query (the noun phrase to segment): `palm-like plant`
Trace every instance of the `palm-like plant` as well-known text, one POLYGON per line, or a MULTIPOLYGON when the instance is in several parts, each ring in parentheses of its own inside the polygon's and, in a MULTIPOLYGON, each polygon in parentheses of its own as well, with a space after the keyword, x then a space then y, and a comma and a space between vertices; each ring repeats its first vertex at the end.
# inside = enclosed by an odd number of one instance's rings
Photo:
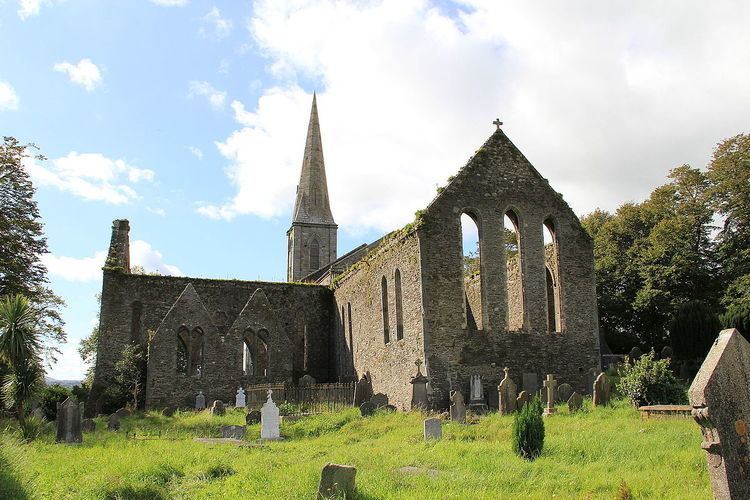
POLYGON ((21 426, 24 427, 26 408, 42 386, 44 373, 40 360, 41 340, 37 329, 38 321, 38 315, 26 297, 18 295, 12 295, 0 298, 0 360, 6 363, 10 368, 10 374, 3 383, 2 392, 2 398, 7 408, 14 410, 21 426))

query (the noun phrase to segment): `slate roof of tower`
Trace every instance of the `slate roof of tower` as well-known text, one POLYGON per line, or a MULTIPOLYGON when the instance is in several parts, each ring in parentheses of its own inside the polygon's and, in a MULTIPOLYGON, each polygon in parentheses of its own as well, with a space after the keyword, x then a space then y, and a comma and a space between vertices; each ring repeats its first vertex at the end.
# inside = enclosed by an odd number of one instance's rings
POLYGON ((297 188, 297 193, 292 223, 335 224, 330 207, 318 114, 315 93, 313 99, 299 184, 297 188))

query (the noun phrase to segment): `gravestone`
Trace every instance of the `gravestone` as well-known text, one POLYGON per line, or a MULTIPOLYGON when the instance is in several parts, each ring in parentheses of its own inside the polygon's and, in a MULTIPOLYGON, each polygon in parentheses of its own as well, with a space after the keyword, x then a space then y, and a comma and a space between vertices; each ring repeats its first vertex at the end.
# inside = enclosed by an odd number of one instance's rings
POLYGON ((417 372, 410 382, 412 385, 412 391, 411 410, 422 409, 426 409, 428 405, 427 388, 428 378, 421 373, 420 368, 422 362, 418 359, 415 363, 417 367, 417 372))
POLYGON ((511 379, 509 376, 509 368, 505 367, 504 370, 505 376, 498 386, 498 410, 501 415, 506 415, 516 411, 517 407, 516 401, 517 397, 517 386, 511 379))
POLYGON ((201 410, 205 409, 206 405, 206 402, 205 397, 202 392, 203 391, 199 391, 198 395, 196 397, 195 409, 197 410, 201 410))
POLYGON ((316 383, 316 379, 310 375, 308 374, 303 375, 298 381, 298 385, 301 386, 310 386, 315 384, 316 383))
POLYGON ((524 373, 522 377, 522 387, 525 392, 530 395, 537 393, 538 389, 538 382, 536 373, 524 373))
POLYGON ((356 475, 356 468, 352 466, 327 463, 322 469, 318 492, 318 499, 334 498, 338 499, 342 498, 347 499, 354 498, 356 487, 355 481, 356 475))
POLYGON ((41 407, 38 407, 31 411, 31 416, 38 420, 44 420, 45 416, 44 412, 41 407))
POLYGON ((440 440, 442 436, 442 426, 440 418, 429 418, 424 420, 424 440, 440 440))
POLYGON ((554 380, 554 376, 549 373, 543 383, 543 385, 546 390, 547 394, 547 403, 545 408, 543 412, 543 416, 548 416, 553 414, 557 411, 554 406, 555 398, 555 388, 558 382, 554 380))
POLYGON ((670 359, 670 361, 673 357, 673 349, 669 346, 664 346, 661 351, 660 354, 660 358, 663 359, 670 359))
POLYGON ((748 431, 750 418, 750 345, 737 329, 728 329, 720 332, 691 385, 689 392, 689 398, 694 418, 701 428, 703 439, 701 446, 707 453, 707 465, 714 498, 719 499, 750 499, 750 438, 748 431))
POLYGON ((486 410, 486 404, 484 396, 482 379, 480 375, 472 375, 470 379, 470 395, 469 406, 472 411, 479 412, 486 410))
POLYGON ((361 415, 365 417, 370 416, 374 414, 377 408, 377 406, 371 401, 365 401, 365 402, 361 404, 359 408, 360 408, 361 415))
POLYGON ((358 407, 363 403, 370 400, 373 396, 372 384, 369 378, 364 374, 363 375, 360 380, 356 383, 355 387, 354 398, 353 406, 358 407))
POLYGON ((450 419, 455 422, 466 423, 466 408, 463 396, 460 391, 451 391, 450 396, 451 405, 450 406, 450 419))
POLYGON ((113 431, 118 431, 120 428, 120 419, 117 415, 116 412, 109 417, 107 425, 108 430, 113 431))
POLYGON ((629 352, 628 357, 631 364, 638 360, 642 357, 642 351, 637 347, 633 347, 629 352))
POLYGON ((226 426, 221 426, 222 438, 227 438, 243 440, 246 433, 246 427, 239 425, 230 425, 226 426))
POLYGON ((256 409, 257 410, 252 410, 247 413, 246 418, 246 424, 248 425, 252 425, 257 424, 261 422, 261 413, 260 411, 256 409))
POLYGON ((94 420, 90 418, 85 418, 81 423, 81 428, 82 432, 95 432, 96 428, 96 424, 94 420))
POLYGON ((568 405, 569 411, 572 412, 578 411, 582 409, 583 402, 583 398, 578 392, 574 392, 567 401, 568 405))
POLYGON ((524 406, 529 403, 529 394, 525 391, 521 391, 518 396, 516 400, 516 407, 519 412, 523 407, 524 406))
POLYGON ((608 404, 610 397, 611 388, 610 383, 605 373, 601 372, 594 383, 593 400, 594 406, 603 406, 608 404))
POLYGON ((132 413, 129 409, 125 408, 120 408, 114 413, 121 419, 132 415, 132 413))
POLYGON ((210 409, 210 413, 215 416, 223 416, 225 413, 225 408, 223 402, 220 400, 215 400, 212 405, 210 409))
POLYGON ((556 401, 561 402, 567 402, 574 391, 571 385, 567 383, 562 383, 557 389, 557 396, 556 401))
POLYGON ((261 439, 280 439, 280 414, 278 408, 272 399, 272 390, 268 390, 267 395, 267 400, 264 404, 261 410, 261 439))
POLYGON ((585 379, 586 381, 586 385, 585 390, 583 394, 593 394, 593 386, 597 377, 599 372, 596 369, 592 368, 587 371, 585 379))
POLYGON ((388 396, 382 393, 376 393, 370 400, 370 402, 375 405, 376 408, 381 408, 387 406, 389 403, 388 396))
POLYGON ((56 441, 67 443, 81 443, 83 440, 81 426, 81 421, 84 410, 83 403, 78 403, 74 396, 71 396, 61 403, 57 403, 57 426, 56 441))
POLYGON ((176 411, 177 410, 176 407, 173 406, 169 406, 163 410, 163 415, 167 417, 172 417, 176 411))
POLYGON ((238 408, 242 408, 246 407, 246 395, 244 390, 240 387, 237 391, 235 398, 235 407, 238 408))

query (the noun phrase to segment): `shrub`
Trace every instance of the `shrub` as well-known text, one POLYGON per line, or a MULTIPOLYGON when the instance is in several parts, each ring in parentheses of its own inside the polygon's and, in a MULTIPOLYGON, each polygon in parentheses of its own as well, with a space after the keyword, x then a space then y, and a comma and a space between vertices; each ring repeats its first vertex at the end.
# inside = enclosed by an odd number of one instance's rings
POLYGON ((23 421, 19 421, 19 425, 23 441, 29 442, 35 440, 43 434, 47 426, 47 421, 43 418, 39 418, 33 415, 28 415, 23 421))
POLYGON ((63 386, 56 384, 44 387, 39 394, 39 405, 43 412, 45 419, 52 421, 56 420, 57 408, 57 404, 61 403, 71 395, 71 391, 63 386))
POLYGON ((729 306, 726 311, 721 317, 721 322, 724 328, 736 328, 744 337, 750 341, 750 305, 736 303, 729 306))
POLYGON ((545 432, 542 414, 543 410, 541 400, 536 396, 532 402, 524 406, 520 412, 516 413, 514 419, 512 432, 513 444, 513 451, 522 458, 529 460, 533 460, 541 455, 544 439, 545 432))
POLYGON ((669 359, 657 360, 653 350, 643 356, 633 364, 626 363, 621 366, 620 373, 620 379, 617 385, 617 390, 630 399, 633 405, 637 407, 645 405, 662 404, 682 404, 687 402, 686 391, 682 383, 676 379, 669 366, 669 359))
POLYGON ((701 301, 691 301, 678 308, 669 324, 670 340, 676 359, 690 360, 705 357, 721 329, 721 325, 718 318, 711 308, 701 301))

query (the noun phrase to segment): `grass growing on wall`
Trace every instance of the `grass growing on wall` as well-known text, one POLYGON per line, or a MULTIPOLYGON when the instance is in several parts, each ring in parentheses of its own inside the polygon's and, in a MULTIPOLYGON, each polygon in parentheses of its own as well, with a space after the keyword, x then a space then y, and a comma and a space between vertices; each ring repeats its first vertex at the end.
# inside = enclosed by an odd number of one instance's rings
MULTIPOLYGON (((711 498, 699 428, 692 420, 640 420, 638 413, 623 401, 610 408, 591 410, 589 400, 586 411, 571 416, 563 406, 556 415, 545 419, 546 436, 543 454, 532 463, 515 456, 511 449, 512 417, 485 416, 475 425, 444 424, 442 441, 424 443, 421 413, 383 413, 364 420, 356 409, 305 418, 281 428, 286 440, 255 447, 204 444, 193 441, 194 436, 219 436, 219 425, 242 424, 245 413, 230 410, 225 417, 212 417, 206 413, 177 414, 169 418, 156 414, 124 418, 121 432, 107 432, 105 419, 97 419, 98 432, 84 435, 83 445, 57 445, 51 431, 32 444, 18 444, 9 428, 0 435, 0 498, 77 498, 314 498, 321 468, 327 462, 356 465, 360 498, 551 498, 613 498, 624 483, 636 498, 711 498), (161 432, 161 439, 145 440, 126 439, 124 431, 151 434, 161 432), (397 470, 406 465, 436 472, 407 475, 397 470)), ((248 444, 259 437, 259 425, 248 427, 248 444)), ((10 423, 1 422, 0 430, 10 423)))

